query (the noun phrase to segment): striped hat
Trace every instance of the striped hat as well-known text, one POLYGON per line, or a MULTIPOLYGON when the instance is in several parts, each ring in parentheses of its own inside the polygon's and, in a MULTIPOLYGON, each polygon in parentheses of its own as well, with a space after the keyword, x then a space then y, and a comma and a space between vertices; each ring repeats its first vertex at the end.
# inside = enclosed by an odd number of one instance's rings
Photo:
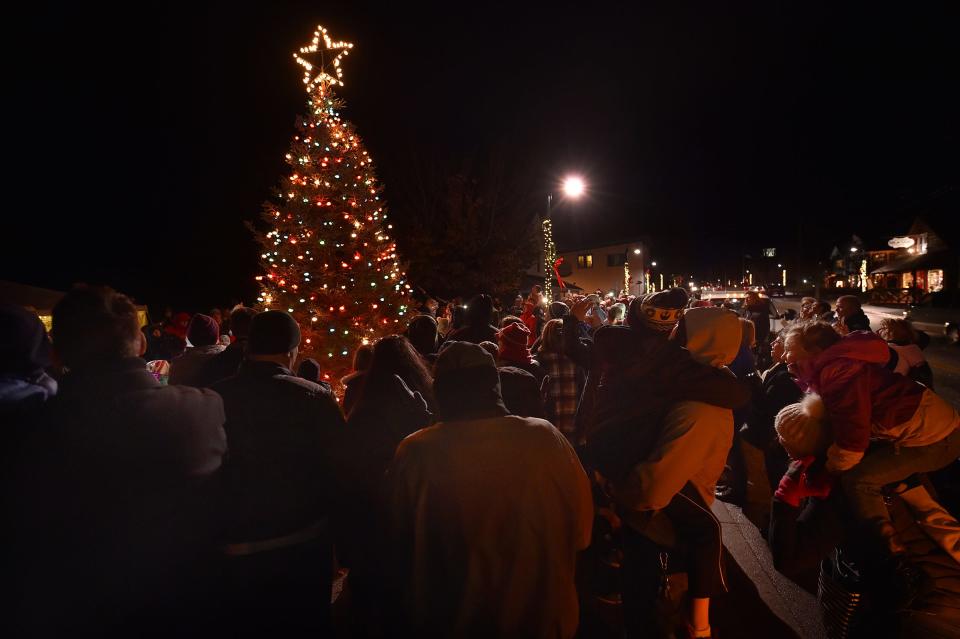
POLYGON ((685 290, 681 288, 673 288, 646 295, 640 303, 640 320, 649 327, 657 331, 668 332, 672 331, 682 316, 688 301, 688 296, 685 290))

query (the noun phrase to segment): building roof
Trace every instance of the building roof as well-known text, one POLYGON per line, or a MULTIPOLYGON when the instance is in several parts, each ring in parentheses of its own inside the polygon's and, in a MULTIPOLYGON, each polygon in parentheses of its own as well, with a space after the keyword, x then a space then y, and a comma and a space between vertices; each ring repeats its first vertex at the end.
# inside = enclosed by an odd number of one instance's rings
POLYGON ((617 247, 629 244, 641 244, 647 247, 649 244, 648 237, 638 236, 615 239, 609 241, 582 246, 557 246, 557 254, 590 251, 598 251, 607 248, 617 247))
POLYGON ((952 251, 944 250, 929 252, 918 255, 908 255, 907 257, 889 262, 871 271, 871 274, 894 273, 948 267, 950 261, 955 259, 952 251))
POLYGON ((40 311, 50 311, 66 293, 49 289, 21 284, 14 282, 0 280, 0 300, 13 303, 40 311))

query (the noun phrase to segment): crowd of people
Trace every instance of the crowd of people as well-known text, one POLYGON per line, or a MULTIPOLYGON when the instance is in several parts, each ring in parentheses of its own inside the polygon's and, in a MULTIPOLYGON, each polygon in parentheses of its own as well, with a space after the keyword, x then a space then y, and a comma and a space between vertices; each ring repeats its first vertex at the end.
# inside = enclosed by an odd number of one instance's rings
POLYGON ((869 619, 858 624, 908 636, 949 636, 960 629, 960 526, 942 496, 955 489, 960 443, 960 415, 933 391, 932 373, 923 358, 924 338, 904 320, 884 320, 875 334, 856 297, 841 297, 835 306, 804 297, 799 315, 771 330, 764 300, 752 293, 738 312, 674 288, 639 296, 570 295, 548 304, 539 286, 500 309, 487 294, 442 305, 428 298, 402 332, 357 348, 352 373, 332 384, 323 380, 321 364, 300 355, 301 329, 289 313, 237 307, 227 313, 177 314, 141 329, 132 300, 110 288, 77 286, 55 306, 50 337, 36 316, 17 305, 0 305, 0 409, 9 437, 4 453, 4 499, 12 536, 5 559, 13 579, 15 636, 274 636, 575 637, 598 627, 583 621, 616 605, 627 637, 711 637, 710 602, 729 588, 720 525, 711 508, 717 496, 736 503, 767 539, 776 568, 800 584, 851 565, 860 579, 844 583, 874 605, 869 619), (676 573, 687 574, 683 605, 671 612, 662 603, 677 594, 676 573))

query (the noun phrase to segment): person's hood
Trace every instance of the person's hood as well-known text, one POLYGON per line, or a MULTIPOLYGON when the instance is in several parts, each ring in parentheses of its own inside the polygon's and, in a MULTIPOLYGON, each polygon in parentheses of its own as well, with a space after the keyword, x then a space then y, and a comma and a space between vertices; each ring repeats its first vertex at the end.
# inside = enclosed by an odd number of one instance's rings
POLYGON ((837 360, 844 359, 874 364, 886 365, 890 356, 889 348, 886 342, 877 335, 869 331, 855 331, 841 338, 839 342, 828 348, 814 358, 804 361, 793 367, 793 371, 804 384, 808 386, 817 380, 822 369, 837 360))
POLYGON ((713 367, 728 366, 737 356, 743 336, 739 318, 729 310, 717 307, 700 307, 687 310, 683 317, 686 327, 687 349, 696 361, 713 367))
POLYGON ((406 336, 417 351, 423 356, 435 353, 438 347, 438 324, 436 319, 429 315, 417 315, 409 324, 406 332, 406 336))
POLYGON ((438 408, 438 416, 441 421, 462 421, 507 415, 508 413, 502 399, 499 373, 492 356, 480 346, 464 342, 454 342, 441 350, 434 367, 433 388, 438 408))

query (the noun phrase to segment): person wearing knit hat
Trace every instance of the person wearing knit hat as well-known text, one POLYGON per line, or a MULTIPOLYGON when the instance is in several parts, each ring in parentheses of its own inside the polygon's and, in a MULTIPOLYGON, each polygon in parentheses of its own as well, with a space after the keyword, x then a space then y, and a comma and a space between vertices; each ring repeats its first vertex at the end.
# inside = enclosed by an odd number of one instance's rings
POLYGON ((328 387, 296 376, 293 371, 301 336, 297 322, 286 312, 273 310, 257 314, 252 320, 246 357, 236 375, 216 383, 211 388, 222 397, 227 420, 224 426, 231 453, 221 478, 219 508, 223 515, 221 558, 223 580, 218 586, 225 606, 232 611, 223 634, 242 635, 252 633, 297 636, 313 633, 323 635, 331 630, 329 601, 314 597, 332 587, 333 555, 330 521, 336 513, 329 490, 338 481, 341 470, 336 462, 333 443, 343 440, 346 427, 341 410, 328 387))
POLYGON ((249 355, 282 355, 297 351, 301 340, 301 332, 299 326, 292 316, 284 311, 273 310, 258 314, 251 323, 248 350, 249 355))
POLYGON ((259 313, 254 309, 237 305, 231 312, 229 316, 230 333, 235 340, 226 346, 225 350, 214 357, 203 369, 201 385, 208 387, 214 383, 232 376, 237 373, 244 359, 246 352, 250 328, 253 318, 259 313))
POLYGON ((676 287, 666 290, 648 294, 640 298, 636 298, 631 304, 626 323, 632 327, 639 325, 661 332, 669 333, 676 325, 683 313, 689 299, 687 293, 684 289, 676 287))
MULTIPOLYGON (((784 407, 775 417, 775 429, 781 444, 792 460, 789 468, 782 478, 774 495, 775 501, 797 508, 805 497, 826 498, 830 494, 836 478, 823 470, 814 473, 811 469, 817 459, 824 457, 832 439, 830 430, 824 419, 825 407, 822 400, 817 394, 806 394, 801 401, 784 407)), ((772 538, 771 545, 776 547, 772 538)))
POLYGON ((529 346, 530 330, 522 323, 509 323, 497 333, 499 352, 498 366, 514 366, 531 373, 537 380, 538 386, 542 381, 545 373, 540 365, 532 356, 529 346))
POLYGON ((498 371, 490 354, 474 343, 454 342, 440 351, 435 365, 434 390, 438 405, 438 423, 407 436, 398 447, 387 473, 388 508, 393 526, 394 553, 405 552, 408 558, 396 575, 398 589, 410 595, 404 607, 406 627, 395 628, 393 634, 425 637, 478 635, 525 637, 573 637, 578 626, 577 593, 574 580, 577 551, 588 546, 593 522, 591 487, 573 448, 558 430, 545 420, 508 414, 501 397, 498 371), (545 544, 542 531, 562 531, 545 544), (457 587, 451 588, 450 575, 457 575, 457 587))
POLYGON ((65 368, 56 397, 44 404, 42 422, 29 430, 30 446, 16 446, 8 419, 0 417, 5 437, 4 454, 17 453, 4 467, 6 486, 16 488, 16 498, 5 502, 5 531, 13 542, 3 566, 18 590, 12 626, 35 636, 132 636, 144 633, 143 620, 149 619, 150 634, 177 635, 184 619, 206 612, 195 584, 205 583, 210 572, 196 560, 211 553, 211 520, 198 515, 211 512, 210 491, 227 452, 222 399, 211 390, 163 385, 146 368, 147 341, 138 320, 138 308, 129 297, 107 287, 78 284, 60 298, 52 312, 53 350, 65 368), (164 588, 176 590, 176 616, 162 593, 164 588))
POLYGON ((189 314, 185 312, 177 312, 164 327, 165 332, 185 340, 187 337, 188 328, 191 318, 189 314))
POLYGON ((197 313, 190 320, 187 330, 187 338, 193 347, 199 347, 213 345, 219 343, 219 324, 213 317, 203 314, 197 313))
POLYGON ((169 384, 202 387, 210 383, 206 373, 207 368, 218 354, 224 351, 226 347, 219 343, 219 327, 213 318, 203 314, 198 313, 191 318, 187 330, 187 338, 192 346, 181 355, 170 362, 169 384))
POLYGON ((507 415, 502 399, 499 376, 496 363, 490 353, 478 345, 467 342, 445 342, 434 365, 434 390, 438 407, 438 416, 440 420, 469 419, 479 416, 490 416, 507 415))
POLYGON ((781 444, 793 460, 809 456, 820 456, 825 453, 831 442, 830 430, 824 421, 824 403, 817 394, 807 394, 801 402, 788 405, 780 410, 775 419, 774 426, 781 444))

